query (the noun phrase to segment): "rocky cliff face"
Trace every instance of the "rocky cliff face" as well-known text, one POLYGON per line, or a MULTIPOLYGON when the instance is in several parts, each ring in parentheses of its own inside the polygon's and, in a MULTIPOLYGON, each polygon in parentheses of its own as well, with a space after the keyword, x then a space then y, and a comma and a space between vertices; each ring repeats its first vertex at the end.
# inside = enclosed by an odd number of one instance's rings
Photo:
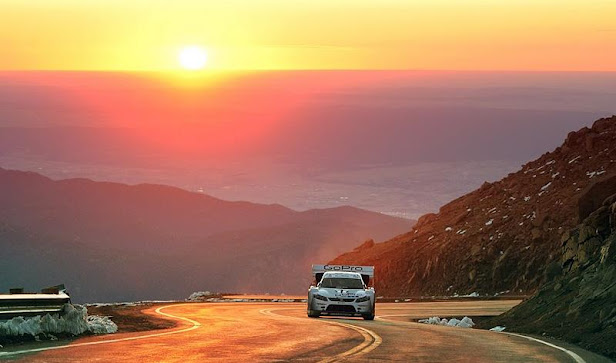
POLYGON ((524 165, 521 170, 493 183, 485 183, 480 188, 441 207, 438 213, 423 215, 412 230, 387 242, 367 245, 338 257, 332 263, 375 265, 378 271, 375 281, 379 294, 390 296, 425 295, 442 294, 449 295, 476 292, 481 294, 510 293, 532 293, 550 276, 548 267, 560 260, 561 236, 572 228, 600 202, 589 199, 580 204, 577 199, 590 188, 599 188, 595 182, 616 170, 616 116, 597 120, 592 127, 570 133, 562 146, 524 165))
POLYGON ((525 333, 544 334, 560 338, 616 359, 616 174, 593 186, 581 199, 579 207, 584 207, 602 198, 609 192, 614 193, 606 198, 584 220, 580 225, 562 235, 561 258, 550 269, 551 279, 531 298, 505 314, 483 323, 487 327, 495 325, 505 325, 507 329, 525 333))

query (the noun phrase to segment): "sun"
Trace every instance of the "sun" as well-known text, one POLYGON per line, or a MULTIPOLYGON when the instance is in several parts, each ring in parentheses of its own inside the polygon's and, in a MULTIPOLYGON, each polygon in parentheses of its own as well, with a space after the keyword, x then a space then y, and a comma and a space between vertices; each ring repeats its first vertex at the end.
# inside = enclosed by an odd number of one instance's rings
POLYGON ((205 49, 201 47, 197 46, 187 46, 182 48, 178 54, 178 61, 181 67, 187 70, 198 70, 202 69, 206 66, 207 60, 207 53, 205 49))

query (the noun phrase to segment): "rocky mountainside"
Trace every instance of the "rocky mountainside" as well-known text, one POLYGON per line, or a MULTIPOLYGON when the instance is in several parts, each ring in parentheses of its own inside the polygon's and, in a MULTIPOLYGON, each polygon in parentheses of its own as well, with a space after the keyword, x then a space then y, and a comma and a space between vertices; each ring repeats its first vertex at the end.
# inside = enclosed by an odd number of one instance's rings
POLYGON ((535 295, 501 316, 481 323, 487 327, 498 325, 506 326, 507 330, 535 334, 543 334, 563 339, 591 350, 599 352, 611 358, 616 358, 616 173, 592 186, 580 199, 580 208, 590 215, 575 228, 563 234, 561 252, 558 262, 550 266, 548 274, 549 280, 535 295))
POLYGON ((616 169, 616 116, 598 120, 589 128, 585 127, 576 132, 571 132, 561 146, 524 165, 520 170, 494 183, 485 183, 480 188, 441 207, 438 213, 423 215, 412 230, 383 243, 367 243, 334 259, 332 263, 375 265, 378 271, 375 281, 379 294, 390 296, 434 295, 450 295, 477 292, 481 294, 514 293, 533 293, 546 279, 546 267, 560 259, 561 235, 571 229, 592 210, 593 206, 578 205, 578 199, 591 184, 616 169))
POLYGON ((330 259, 367 238, 384 240, 411 228, 413 221, 388 216, 351 207, 344 207, 297 212, 282 206, 223 201, 206 195, 160 185, 131 185, 97 182, 85 179, 52 180, 39 174, 0 169, 0 293, 11 287, 22 286, 29 290, 65 282, 76 301, 101 301, 182 298, 197 290, 237 292, 303 292, 310 280, 310 263, 330 259))

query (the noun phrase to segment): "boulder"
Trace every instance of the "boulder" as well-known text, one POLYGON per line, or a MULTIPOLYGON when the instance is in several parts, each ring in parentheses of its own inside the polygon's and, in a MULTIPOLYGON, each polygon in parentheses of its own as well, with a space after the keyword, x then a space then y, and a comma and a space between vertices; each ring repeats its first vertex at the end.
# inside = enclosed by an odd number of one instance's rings
POLYGON ((416 229, 419 229, 424 226, 431 223, 432 222, 438 218, 438 216, 434 213, 429 213, 420 217, 417 222, 415 226, 416 229))
POLYGON ((603 118, 598 120, 593 123, 592 127, 592 131, 596 133, 601 133, 606 131, 615 126, 616 126, 616 118, 612 117, 608 118, 603 118))
POLYGON ((611 174, 602 177, 591 184, 583 190, 578 200, 578 218, 580 222, 587 218, 589 215, 600 207, 606 199, 616 193, 616 174, 611 174))
POLYGON ((593 133, 590 133, 585 136, 585 148, 588 153, 592 152, 595 145, 595 140, 597 137, 597 135, 593 133))
POLYGON ((355 248, 355 251, 364 251, 368 249, 373 247, 375 244, 374 240, 373 239, 369 239, 359 246, 355 248))

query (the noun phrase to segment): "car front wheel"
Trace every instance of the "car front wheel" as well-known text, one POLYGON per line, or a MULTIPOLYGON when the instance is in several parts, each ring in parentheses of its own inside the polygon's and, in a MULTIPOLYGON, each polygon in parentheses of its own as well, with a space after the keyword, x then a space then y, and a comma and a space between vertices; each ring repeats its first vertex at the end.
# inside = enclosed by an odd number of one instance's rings
POLYGON ((308 314, 307 312, 308 317, 312 318, 316 318, 320 316, 320 312, 313 310, 308 310, 308 314))

